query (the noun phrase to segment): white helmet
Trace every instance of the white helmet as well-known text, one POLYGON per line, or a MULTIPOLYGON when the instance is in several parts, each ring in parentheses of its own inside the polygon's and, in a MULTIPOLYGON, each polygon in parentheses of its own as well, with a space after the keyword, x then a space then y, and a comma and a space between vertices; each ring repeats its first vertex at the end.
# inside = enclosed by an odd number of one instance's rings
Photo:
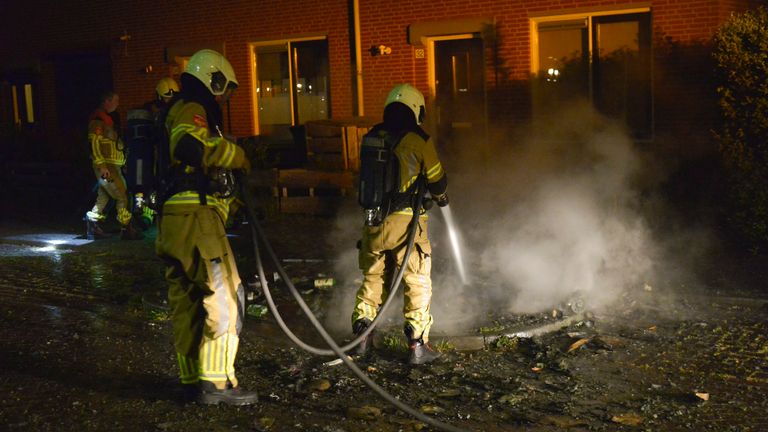
POLYGON ((205 85, 213 95, 220 95, 224 94, 228 87, 237 87, 238 83, 233 69, 230 63, 224 56, 217 52, 209 49, 204 49, 195 53, 190 59, 185 71, 195 77, 205 85))
POLYGON ((156 87, 156 92, 159 98, 170 98, 180 91, 179 86, 173 78, 169 77, 161 78, 156 87))
POLYGON ((418 125, 422 124, 425 113, 425 101, 424 97, 420 91, 409 84, 399 84, 391 89, 385 103, 385 107, 394 102, 399 102, 409 107, 414 113, 418 125))

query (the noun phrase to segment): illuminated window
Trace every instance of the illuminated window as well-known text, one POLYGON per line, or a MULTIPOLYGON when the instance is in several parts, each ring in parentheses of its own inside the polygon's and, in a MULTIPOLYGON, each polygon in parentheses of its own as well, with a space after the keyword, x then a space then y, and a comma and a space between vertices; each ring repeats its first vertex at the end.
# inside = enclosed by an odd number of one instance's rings
POLYGON ((257 134, 288 142, 292 140, 290 128, 310 121, 330 118, 329 69, 327 40, 323 39, 316 40, 282 41, 256 45, 253 47, 255 76, 254 87, 256 104, 257 134))
POLYGON ((34 114, 34 109, 32 93, 32 84, 25 84, 24 87, 25 102, 26 108, 26 115, 27 123, 34 123, 35 119, 34 114))
POLYGON ((185 71, 191 57, 192 56, 174 56, 174 63, 178 66, 178 70, 181 71, 185 71))
POLYGON ((19 102, 18 97, 17 86, 13 85, 11 89, 12 93, 13 116, 14 120, 14 124, 18 125, 21 121, 19 113, 19 102))
POLYGON ((32 84, 25 84, 17 85, 15 84, 11 86, 11 100, 13 116, 13 123, 16 125, 21 125, 22 123, 31 124, 35 122, 35 110, 33 94, 33 88, 32 84))
POLYGON ((534 108, 537 115, 544 115, 555 110, 559 104, 575 99, 588 99, 598 111, 608 116, 623 121, 634 137, 640 139, 647 139, 652 137, 651 73, 651 36, 650 13, 646 11, 631 11, 632 13, 606 13, 533 18, 532 71, 536 78, 534 88, 534 108))

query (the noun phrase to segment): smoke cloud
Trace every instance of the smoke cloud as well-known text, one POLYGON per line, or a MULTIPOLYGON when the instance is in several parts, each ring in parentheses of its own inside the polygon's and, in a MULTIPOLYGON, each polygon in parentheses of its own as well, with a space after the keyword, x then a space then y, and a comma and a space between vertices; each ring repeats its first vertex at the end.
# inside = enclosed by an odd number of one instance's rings
MULTIPOLYGON (((439 150, 449 177, 449 195, 469 279, 467 284, 462 283, 455 264, 444 218, 434 208, 430 213, 430 235, 433 245, 433 293, 432 312, 435 317, 433 332, 447 334, 465 331, 476 325, 487 325, 488 313, 532 313, 546 311, 580 295, 589 309, 598 310, 608 305, 629 287, 641 287, 654 269, 654 258, 657 254, 647 222, 643 219, 640 198, 645 162, 622 128, 594 113, 587 105, 578 104, 564 109, 545 129, 547 133, 532 133, 533 128, 507 134, 508 140, 496 140, 483 149, 471 141, 439 150)), ((337 261, 336 275, 347 282, 335 292, 333 307, 342 311, 326 322, 333 328, 351 328, 349 318, 360 278, 355 248, 345 248, 337 261)), ((342 244, 354 245, 362 224, 362 211, 351 206, 342 211, 333 238, 346 240, 342 244)), ((388 313, 402 322, 400 300, 388 313)))

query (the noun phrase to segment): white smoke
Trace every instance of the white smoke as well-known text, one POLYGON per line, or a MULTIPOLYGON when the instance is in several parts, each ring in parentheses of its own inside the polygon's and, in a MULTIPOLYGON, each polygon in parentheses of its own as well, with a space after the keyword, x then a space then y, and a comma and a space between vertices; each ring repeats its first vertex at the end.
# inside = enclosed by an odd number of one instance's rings
MULTIPOLYGON (((490 148, 469 141, 451 149, 439 148, 448 172, 450 205, 459 232, 470 283, 462 284, 454 263, 444 219, 437 210, 430 211, 430 238, 433 244, 433 299, 431 308, 435 319, 434 333, 453 334, 486 322, 489 312, 529 313, 545 311, 561 304, 577 294, 583 298, 588 308, 595 310, 608 304, 628 288, 641 286, 653 268, 654 249, 649 230, 639 210, 637 180, 643 173, 643 162, 634 145, 621 128, 601 118, 582 104, 565 110, 554 117, 558 121, 547 126, 545 135, 528 132, 507 133, 508 140, 491 140, 490 148)), ((351 310, 360 278, 355 248, 343 247, 337 262, 336 274, 348 283, 336 289, 331 307, 336 311, 328 314, 325 322, 332 327, 349 329, 351 310)), ((363 213, 350 207, 341 211, 333 239, 343 239, 342 245, 353 245, 361 231, 363 213)), ((401 301, 389 313, 398 316, 401 301)))
MULTIPOLYGON (((462 287, 455 276, 433 274, 435 288, 433 311, 440 328, 450 332, 451 323, 464 328, 473 316, 481 321, 488 312, 503 310, 515 313, 529 313, 545 311, 577 296, 583 298, 590 309, 598 309, 614 300, 628 287, 641 286, 652 270, 654 252, 649 230, 638 209, 636 181, 642 171, 642 162, 631 141, 622 130, 580 105, 557 115, 558 122, 550 124, 545 135, 528 133, 524 137, 494 145, 491 159, 473 160, 470 143, 464 145, 462 154, 455 158, 449 172, 451 205, 457 216, 458 226, 464 235, 472 283, 462 287)), ((435 239, 443 249, 448 247, 448 242, 435 239)), ((448 257, 449 251, 440 251, 443 256, 448 257)))

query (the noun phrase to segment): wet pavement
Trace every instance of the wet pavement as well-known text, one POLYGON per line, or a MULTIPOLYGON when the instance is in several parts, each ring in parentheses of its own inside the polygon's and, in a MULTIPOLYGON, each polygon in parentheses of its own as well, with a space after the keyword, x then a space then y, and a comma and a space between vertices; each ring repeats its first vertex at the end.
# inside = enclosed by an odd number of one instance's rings
MULTIPOLYGON (((434 430, 382 401, 342 365, 303 353, 284 337, 270 314, 248 316, 236 365, 243 386, 259 391, 261 401, 255 407, 202 406, 182 403, 164 297, 163 267, 154 254, 152 239, 125 242, 114 237, 90 243, 79 238, 84 228, 76 216, 56 217, 38 216, 3 220, 0 229, 0 393, 0 430, 24 431, 71 430, 116 431, 405 431, 434 430)), ((410 367, 404 363, 405 347, 397 322, 378 333, 375 353, 359 364, 379 385, 403 402, 448 424, 474 431, 700 430, 707 431, 768 431, 768 309, 765 262, 758 258, 729 264, 721 261, 710 286, 684 290, 648 286, 631 289, 608 310, 561 316, 547 312, 523 316, 489 315, 483 324, 432 340, 444 355, 433 365, 410 367), (525 335, 519 331, 550 325, 549 331, 525 335), (566 326, 552 325, 570 317, 566 326)), ((351 299, 340 300, 340 293, 356 283, 337 273, 339 239, 330 239, 336 219, 270 215, 262 224, 305 299, 324 321, 335 315, 347 316, 351 299), (314 288, 314 279, 335 277, 334 286, 314 288)), ((251 276, 256 274, 247 226, 238 227, 231 238, 245 282, 251 282, 251 305, 265 304, 251 276)), ((279 307, 299 335, 319 345, 319 339, 278 281, 272 283, 279 307)), ((338 340, 350 336, 344 326, 331 327, 338 340)))

